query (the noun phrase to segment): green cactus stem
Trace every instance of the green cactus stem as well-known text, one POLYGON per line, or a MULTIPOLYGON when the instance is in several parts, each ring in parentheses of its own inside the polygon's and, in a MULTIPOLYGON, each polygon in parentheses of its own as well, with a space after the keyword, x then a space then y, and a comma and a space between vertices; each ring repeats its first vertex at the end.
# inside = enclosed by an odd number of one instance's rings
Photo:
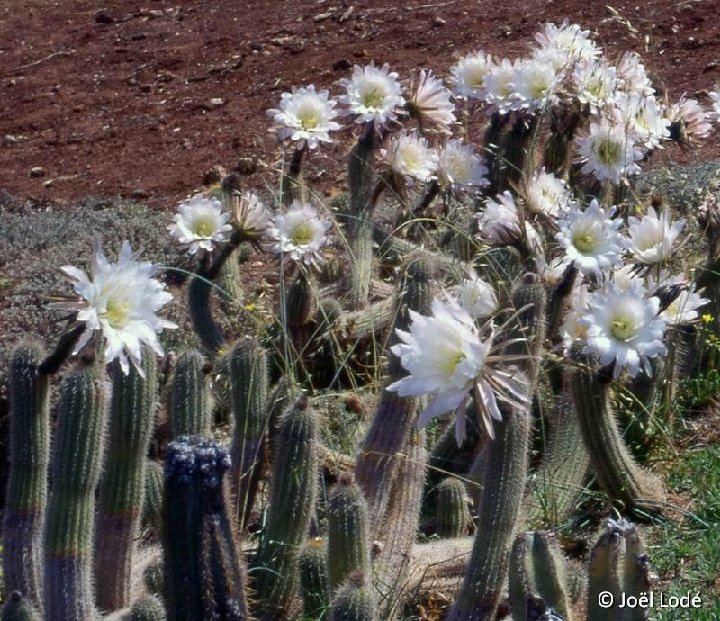
POLYGON ((329 617, 329 621, 377 621, 378 617, 374 603, 374 597, 371 589, 368 585, 364 574, 360 572, 354 572, 338 591, 332 601, 329 617))
POLYGON ((161 463, 153 461, 148 461, 146 465, 145 485, 141 518, 141 527, 153 529, 158 533, 162 519, 163 493, 164 483, 164 469, 161 463))
POLYGON ((532 611, 544 612, 551 609, 566 621, 572 621, 572 610, 566 590, 566 582, 564 561, 560 548, 552 534, 544 531, 529 532, 518 535, 512 548, 509 577, 509 591, 514 621, 523 621, 534 618, 532 611))
POLYGON ((41 608, 42 574, 42 541, 47 491, 47 474, 50 450, 49 387, 49 377, 39 372, 39 367, 45 353, 39 343, 27 342, 17 347, 13 353, 9 381, 10 402, 9 473, 5 504, 3 527, 4 542, 3 559, 4 580, 6 592, 18 591, 36 607, 41 608))
POLYGON ((308 541, 303 547, 300 553, 299 562, 300 587, 303 603, 303 612, 305 617, 309 619, 324 619, 329 608, 330 596, 328 559, 326 546, 321 538, 316 538, 308 541))
POLYGON ((305 189, 302 176, 302 164, 303 158, 307 150, 307 146, 303 144, 303 147, 294 149, 289 167, 286 173, 282 175, 281 186, 281 201, 283 205, 288 206, 294 201, 304 201, 305 189))
POLYGON ((148 596, 137 601, 133 604, 130 610, 130 621, 166 621, 167 617, 164 605, 160 599, 154 596, 148 596))
POLYGON ((191 438, 180 437, 168 445, 166 464, 166 485, 163 535, 165 599, 169 618, 174 620, 193 621, 200 619, 244 620, 249 616, 245 593, 245 573, 233 534, 223 491, 223 477, 230 465, 228 450, 218 443, 196 436, 191 438))
POLYGON ((308 531, 317 493, 318 471, 318 427, 317 418, 306 397, 301 396, 281 419, 274 456, 271 481, 270 499, 265 526, 253 574, 255 595, 258 602, 258 618, 263 621, 286 618, 294 595, 297 581, 299 551, 308 531))
POLYGON ((212 408, 210 402, 210 392, 207 385, 206 374, 206 363, 201 354, 195 351, 191 350, 179 355, 169 382, 168 395, 168 410, 170 415, 171 435, 174 438, 179 436, 210 435, 212 420, 212 408))
MULTIPOLYGON (((510 558, 510 550, 520 515, 520 509, 527 479, 529 437, 531 426, 530 405, 514 405, 507 402, 499 402, 502 420, 497 426, 496 438, 488 443, 483 453, 485 471, 481 496, 478 509, 478 519, 472 555, 462 585, 447 617, 447 621, 489 621, 494 618, 500 602, 503 585, 506 579, 510 558)), ((508 345, 503 349, 506 355, 530 355, 519 363, 518 381, 527 385, 527 395, 533 395, 544 341, 546 301, 544 286, 529 275, 516 287, 511 301, 518 314, 508 334, 508 345)))
POLYGON ((95 490, 98 483, 103 454, 106 416, 104 383, 91 366, 71 372, 65 377, 60 388, 57 431, 51 466, 51 487, 48 505, 44 542, 45 553, 44 594, 44 613, 47 621, 89 621, 95 619, 93 562, 95 490))
POLYGON ((576 131, 585 117, 578 104, 574 104, 569 107, 550 113, 550 135, 545 145, 544 160, 545 171, 552 173, 561 178, 565 178, 570 169, 574 152, 574 138, 576 131))
POLYGON ((655 508, 663 496, 661 483, 650 473, 642 470, 635 462, 618 430, 617 423, 611 403, 610 384, 600 377, 587 358, 578 352, 576 348, 572 356, 579 364, 567 370, 570 375, 568 382, 572 389, 572 398, 591 465, 600 485, 612 502, 617 503, 625 511, 632 511, 639 507, 655 508))
POLYGON ((613 607, 609 609, 601 606, 600 593, 607 592, 612 594, 614 603, 620 602, 622 595, 639 597, 641 593, 649 594, 651 589, 649 565, 642 541, 633 524, 623 520, 608 520, 607 530, 600 536, 591 553, 589 569, 589 581, 587 597, 587 621, 645 621, 648 617, 648 607, 623 608, 613 607))
MULTIPOLYGON (((374 582, 381 596, 378 605, 382 619, 391 619, 401 611, 404 594, 404 577, 408 570, 406 559, 417 532, 419 524, 419 511, 427 461, 424 433, 417 430, 417 416, 420 409, 420 400, 416 398, 402 398, 393 392, 383 391, 372 422, 366 436, 356 464, 356 478, 365 495, 372 520, 371 537, 381 543, 381 550, 374 560, 374 582)), ((406 331, 410 325, 409 311, 413 310, 426 315, 430 314, 431 293, 430 288, 430 267, 427 261, 418 258, 407 265, 402 285, 395 327, 406 331)), ((398 358, 390 352, 388 368, 388 383, 397 380, 405 374, 398 358)), ((390 342, 397 342, 398 338, 394 330, 390 342)))
POLYGON ((134 366, 125 374, 116 360, 111 365, 112 392, 110 410, 109 444, 99 491, 98 513, 96 519, 95 573, 97 582, 104 586, 96 592, 96 603, 101 610, 111 611, 127 607, 130 603, 131 570, 133 549, 139 530, 145 486, 147 454, 153 430, 156 410, 157 376, 157 363, 154 354, 145 350, 142 359, 143 377, 134 366))
POLYGON ((372 216, 376 197, 373 193, 375 175, 373 166, 376 144, 374 123, 367 123, 363 133, 349 155, 348 166, 348 182, 350 198, 348 228, 351 255, 348 294, 348 301, 352 310, 361 308, 367 303, 370 282, 372 278, 373 250, 373 227, 372 216))
POLYGON ((349 475, 341 475, 339 482, 331 489, 328 506, 328 551, 330 586, 333 591, 355 570, 367 574, 370 566, 370 549, 367 505, 360 489, 352 480, 349 475))
POLYGON ((266 351, 260 347, 256 338, 246 337, 238 341, 229 355, 229 375, 232 411, 234 420, 231 459, 230 485, 234 503, 233 516, 241 529, 246 526, 253 507, 260 475, 264 444, 268 427, 268 379, 266 351))
POLYGON ((41 621, 41 617, 37 612, 30 601, 26 598, 18 591, 12 591, 8 597, 0 615, 0 621, 41 621))
POLYGON ((437 516, 436 525, 437 535, 441 538, 452 538, 461 537, 467 534, 468 528, 471 523, 471 518, 467 503, 465 486, 458 478, 448 477, 438 485, 437 494, 437 516))

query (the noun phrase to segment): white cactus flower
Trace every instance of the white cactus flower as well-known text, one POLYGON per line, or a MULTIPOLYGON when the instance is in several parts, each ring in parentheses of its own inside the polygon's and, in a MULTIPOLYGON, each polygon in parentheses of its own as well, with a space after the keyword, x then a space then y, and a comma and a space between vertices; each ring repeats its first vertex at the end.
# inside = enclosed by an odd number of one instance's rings
POLYGON ((535 52, 536 56, 544 59, 553 60, 558 64, 554 67, 557 69, 570 67, 579 61, 589 61, 600 55, 601 51, 589 37, 589 31, 582 31, 578 24, 570 24, 566 19, 560 26, 550 23, 545 24, 542 31, 536 34, 535 38, 540 47, 535 52))
POLYGON ((619 88, 627 94, 634 94, 648 96, 654 95, 655 91, 647 74, 640 55, 635 52, 629 51, 623 54, 616 67, 619 84, 619 88))
POLYGON ((566 183, 551 173, 547 173, 542 168, 527 179, 524 186, 524 194, 525 202, 529 210, 534 213, 543 213, 552 217, 556 217, 568 208, 572 200, 572 195, 566 183))
POLYGON ((223 211, 221 202, 214 198, 207 198, 199 193, 178 205, 175 223, 168 226, 171 235, 177 239, 179 243, 188 246, 188 253, 192 255, 201 250, 211 253, 215 244, 226 242, 232 227, 228 222, 232 214, 223 211))
POLYGON ((587 326, 580 320, 589 312, 590 293, 587 284, 583 283, 573 287, 571 298, 571 304, 563 319, 563 323, 560 329, 560 334, 563 341, 563 350, 565 355, 569 355, 573 345, 578 342, 585 342, 588 333, 587 326))
POLYGON ((414 179, 423 183, 429 180, 434 174, 437 164, 437 153, 428 146, 428 141, 417 132, 408 133, 403 131, 391 138, 388 148, 381 150, 381 155, 390 168, 397 174, 410 179, 414 179))
POLYGON ((660 303, 658 297, 646 297, 644 287, 636 285, 619 291, 613 283, 607 283, 604 287, 590 295, 589 312, 580 320, 587 327, 587 338, 583 353, 597 355, 602 366, 615 362, 613 373, 616 378, 625 367, 632 377, 642 368, 646 373, 651 374, 649 358, 667 354, 667 349, 662 340, 666 325, 666 320, 658 315, 660 303))
POLYGON ((491 419, 502 420, 498 400, 520 405, 528 403, 527 387, 520 383, 511 369, 505 370, 495 365, 503 362, 503 356, 493 355, 493 333, 483 339, 471 316, 455 302, 435 299, 432 304, 432 316, 426 317, 410 310, 411 324, 408 332, 396 330, 401 342, 391 348, 409 375, 389 385, 386 390, 398 393, 401 397, 431 395, 431 401, 419 416, 418 427, 424 427, 433 418, 449 411, 456 412, 456 439, 460 445, 464 436, 464 405, 467 397, 472 392, 488 435, 494 437, 491 419))
POLYGON ((629 135, 623 125, 609 122, 606 118, 598 123, 591 123, 589 133, 586 137, 576 137, 576 143, 578 147, 578 158, 583 164, 581 172, 594 175, 600 182, 606 179, 617 185, 624 177, 640 173, 640 168, 635 162, 643 157, 643 153, 636 145, 636 139, 634 135, 629 135))
POLYGON ((499 309, 499 304, 496 293, 493 287, 480 277, 475 276, 464 279, 453 291, 456 301, 475 321, 487 319, 496 313, 499 309))
POLYGON ((486 243, 507 245, 512 243, 521 237, 521 232, 518 209, 513 196, 510 191, 505 191, 501 194, 496 196, 496 200, 487 199, 484 211, 473 214, 478 221, 478 237, 486 243))
POLYGON ((694 282, 687 279, 684 274, 672 275, 666 270, 662 270, 656 278, 649 272, 647 279, 647 287, 649 291, 655 291, 659 289, 676 286, 680 288, 680 292, 670 304, 659 315, 666 320, 668 325, 675 326, 690 323, 698 319, 699 314, 697 309, 711 301, 703 298, 697 290, 694 282))
POLYGON ((485 79, 492 66, 492 60, 490 55, 480 50, 463 57, 451 68, 452 77, 451 82, 453 92, 458 96, 470 99, 484 99, 485 95, 485 79))
POLYGON ((624 125, 627 129, 628 134, 635 136, 642 147, 649 150, 660 147, 662 141, 670 138, 670 120, 665 117, 663 108, 654 96, 619 93, 613 103, 611 113, 619 125, 624 125))
POLYGON ((715 85, 715 90, 707 92, 711 102, 711 106, 712 112, 714 116, 715 122, 720 121, 720 85, 715 85))
POLYGON ((402 87, 398 78, 398 74, 389 70, 389 64, 384 64, 380 69, 371 64, 363 67, 355 66, 351 78, 340 79, 340 83, 346 90, 346 94, 338 98, 340 102, 348 106, 347 114, 356 115, 356 123, 374 122, 380 128, 396 118, 398 111, 405 103, 402 93, 402 87))
POLYGON ((610 273, 610 278, 617 290, 625 290, 631 287, 642 286, 644 285, 644 280, 636 264, 623 264, 613 268, 610 273))
POLYGON ((628 218, 628 232, 630 240, 629 249, 637 261, 649 265, 664 262, 670 257, 673 251, 673 245, 685 225, 684 218, 672 223, 670 211, 665 209, 658 214, 653 207, 650 207, 647 214, 641 219, 632 216, 628 218))
POLYGON ((117 263, 110 263, 103 253, 100 243, 96 238, 95 243, 91 279, 79 268, 65 265, 59 269, 74 282, 74 289, 82 299, 76 302, 56 303, 53 307, 77 312, 77 322, 85 322, 85 329, 72 352, 75 356, 86 344, 96 330, 100 330, 104 339, 104 360, 106 364, 118 358, 124 374, 128 374, 130 361, 142 373, 140 366, 143 343, 159 356, 164 354, 157 336, 164 329, 178 328, 176 324, 160 318, 156 313, 173 298, 165 289, 165 285, 153 277, 158 269, 150 263, 137 261, 138 255, 132 252, 129 242, 123 242, 117 263))
POLYGON ((332 142, 328 132, 339 129, 340 125, 334 120, 339 114, 335 109, 336 101, 330 98, 328 90, 316 91, 314 84, 306 87, 294 88, 292 93, 285 92, 281 96, 280 109, 269 109, 267 113, 273 117, 280 139, 289 139, 298 142, 300 148, 306 144, 308 148, 315 149, 322 142, 332 142))
POLYGON ((488 113, 497 112, 501 114, 506 114, 511 111, 519 109, 520 102, 515 92, 514 83, 516 71, 516 65, 508 59, 502 59, 499 64, 493 64, 485 78, 485 92, 484 99, 490 106, 488 113))
POLYGON ((710 133, 712 129, 709 115, 696 99, 687 98, 683 95, 678 102, 670 107, 669 117, 671 121, 681 123, 684 128, 684 132, 688 139, 692 141, 705 139, 710 133))
POLYGON ((596 113, 614 100, 618 91, 618 79, 615 67, 610 67, 604 59, 595 59, 577 63, 573 72, 572 77, 577 97, 580 102, 589 105, 592 112, 596 113))
POLYGON ((454 111, 455 106, 451 101, 451 92, 443 85, 442 81, 433 75, 431 71, 421 70, 418 86, 413 96, 406 104, 412 116, 431 122, 447 133, 450 133, 450 126, 456 122, 454 111))
POLYGON ((265 246, 268 251, 282 256, 285 261, 301 263, 311 267, 318 266, 324 259, 322 252, 323 247, 328 243, 328 231, 331 226, 330 222, 320 216, 316 208, 309 204, 295 201, 285 213, 278 213, 271 220, 266 232, 266 237, 268 241, 265 246))
POLYGON ((249 191, 245 191, 240 195, 236 205, 233 217, 237 226, 242 232, 251 237, 257 237, 263 234, 270 224, 270 215, 267 208, 255 192, 249 191))
POLYGON ((582 274, 597 274, 620 263, 627 241, 618 230, 622 223, 620 219, 613 219, 614 210, 605 211, 595 199, 583 212, 575 205, 558 220, 559 231, 555 237, 565 250, 564 265, 575 264, 582 274))
POLYGON ((485 186, 489 184, 486 176, 488 172, 484 158, 476 154, 472 145, 464 144, 459 140, 449 140, 439 154, 437 165, 437 178, 443 190, 465 190, 485 186))
POLYGON ((526 109, 530 111, 541 110, 558 101, 558 92, 561 86, 563 75, 550 64, 533 58, 520 60, 516 65, 513 79, 514 95, 518 102, 519 109, 526 109))

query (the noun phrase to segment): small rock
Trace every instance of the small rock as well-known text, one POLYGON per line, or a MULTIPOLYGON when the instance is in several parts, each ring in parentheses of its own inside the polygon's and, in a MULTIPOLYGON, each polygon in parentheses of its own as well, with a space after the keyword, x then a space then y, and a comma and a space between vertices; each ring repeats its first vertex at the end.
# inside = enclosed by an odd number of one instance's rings
POLYGON ((115 20, 107 11, 101 10, 94 14, 94 22, 101 24, 112 24, 115 20))
POLYGON ((141 188, 135 188, 130 194, 130 198, 134 200, 140 200, 147 199, 148 197, 148 193, 144 190, 141 188))
POLYGON ((225 104, 222 98, 212 98, 210 101, 210 106, 215 107, 219 107, 225 104))
POLYGON ((333 12, 331 11, 329 12, 321 13, 314 16, 312 20, 316 23, 319 23, 328 19, 333 16, 333 12))
POLYGON ((438 16, 435 16, 432 21, 432 26, 435 27, 439 27, 443 26, 447 24, 446 20, 438 16))
POLYGON ((30 176, 35 178, 39 178, 44 176, 45 174, 45 170, 41 167, 37 166, 30 168, 30 176))
POLYGON ((226 176, 227 172, 222 166, 215 164, 204 173, 202 181, 204 186, 211 186, 220 183, 221 179, 226 176))
POLYGON ((720 63, 717 61, 712 61, 705 65, 704 69, 703 67, 703 72, 707 72, 712 71, 716 69, 720 66, 720 63))
POLYGON ((147 38, 146 34, 142 32, 135 32, 137 33, 132 33, 130 36, 130 40, 133 41, 138 41, 143 40, 147 38))
POLYGON ((350 69, 352 65, 348 59, 344 58, 338 60, 333 64, 332 69, 335 71, 346 71, 350 69))

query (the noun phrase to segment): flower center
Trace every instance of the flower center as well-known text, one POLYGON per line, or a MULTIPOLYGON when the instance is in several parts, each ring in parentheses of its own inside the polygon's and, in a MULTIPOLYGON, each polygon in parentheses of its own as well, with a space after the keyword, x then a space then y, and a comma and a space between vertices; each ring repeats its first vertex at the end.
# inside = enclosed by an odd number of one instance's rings
POLYGON ((210 216, 202 216, 194 219, 192 226, 192 233, 197 237, 211 237, 215 229, 215 220, 210 216))
POLYGON ((614 320, 610 323, 610 332, 615 339, 619 341, 626 341, 635 334, 635 325, 630 319, 621 317, 614 320))
POLYGON ((129 302, 125 300, 112 300, 112 299, 107 302, 105 311, 102 315, 103 318, 107 320, 111 327, 117 329, 121 329, 125 327, 129 320, 131 307, 129 302))
POLYGON ((591 253, 597 248, 597 241, 595 235, 590 231, 579 231, 574 234, 572 239, 574 247, 583 254, 591 253))
POLYGON ((365 91, 362 96, 363 104, 368 108, 380 108, 383 106, 385 99, 385 93, 383 89, 378 86, 374 86, 365 91))
POLYGON ((320 111, 314 106, 308 103, 300 108, 298 111, 297 117, 303 130, 312 130, 317 128, 320 124, 320 111))
POLYGON ((458 364, 463 361, 466 357, 464 353, 460 352, 450 352, 450 354, 445 361, 441 364, 441 369, 444 374, 449 378, 453 375, 458 364))
POLYGON ((599 161, 605 165, 612 165, 618 162, 620 158, 620 145, 615 141, 609 138, 603 138, 597 143, 596 150, 599 161))
POLYGON ((301 246, 310 244, 314 238, 313 229, 309 223, 301 223, 292 231, 292 241, 295 246, 301 246))

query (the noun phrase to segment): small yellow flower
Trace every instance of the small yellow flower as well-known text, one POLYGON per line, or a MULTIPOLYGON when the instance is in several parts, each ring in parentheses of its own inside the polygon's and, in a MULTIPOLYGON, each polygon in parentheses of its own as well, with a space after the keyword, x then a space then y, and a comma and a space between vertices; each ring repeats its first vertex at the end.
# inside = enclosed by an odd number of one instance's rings
POLYGON ((713 321, 713 317, 711 314, 707 313, 701 316, 703 323, 708 324, 712 322, 713 321))

